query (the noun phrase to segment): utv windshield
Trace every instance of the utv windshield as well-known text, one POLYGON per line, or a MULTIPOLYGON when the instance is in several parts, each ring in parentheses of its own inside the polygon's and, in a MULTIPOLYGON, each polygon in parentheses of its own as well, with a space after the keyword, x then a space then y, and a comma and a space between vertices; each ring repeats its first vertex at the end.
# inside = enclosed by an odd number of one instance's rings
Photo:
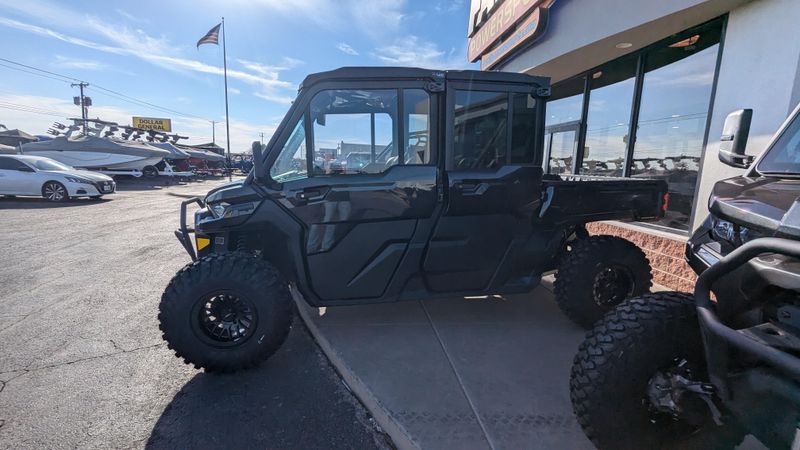
POLYGON ((796 115, 782 134, 774 143, 760 162, 757 167, 757 171, 762 174, 789 175, 800 175, 800 119, 796 115))

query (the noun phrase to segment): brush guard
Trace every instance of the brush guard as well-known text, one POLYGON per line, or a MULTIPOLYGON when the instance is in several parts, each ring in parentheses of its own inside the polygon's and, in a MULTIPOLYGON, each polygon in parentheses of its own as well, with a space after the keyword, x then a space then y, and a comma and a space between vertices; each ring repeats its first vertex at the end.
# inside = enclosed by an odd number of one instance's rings
POLYGON ((724 324, 717 315, 710 297, 711 287, 715 282, 762 254, 778 254, 800 259, 800 242, 777 238, 762 238, 747 243, 735 250, 711 266, 699 276, 694 293, 698 315, 700 321, 707 358, 710 379, 717 389, 717 393, 724 399, 730 398, 727 380, 729 365, 728 359, 730 347, 751 355, 796 380, 800 380, 800 358, 777 348, 747 333, 748 330, 735 330, 724 324))
POLYGON ((189 228, 186 221, 187 211, 187 206, 196 203, 201 207, 204 207, 205 205, 202 199, 198 197, 195 197, 188 199, 181 202, 180 219, 180 228, 174 232, 176 237, 187 252, 193 261, 197 261, 197 255, 193 246, 190 234, 195 232, 194 228, 189 228))

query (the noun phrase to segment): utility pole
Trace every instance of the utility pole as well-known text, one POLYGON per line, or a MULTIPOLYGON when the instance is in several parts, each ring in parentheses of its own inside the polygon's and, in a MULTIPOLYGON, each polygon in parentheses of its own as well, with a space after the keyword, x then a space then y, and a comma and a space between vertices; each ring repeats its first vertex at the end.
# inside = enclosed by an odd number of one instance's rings
POLYGON ((87 134, 87 124, 88 114, 86 98, 84 95, 84 88, 89 86, 89 84, 84 82, 80 82, 76 84, 75 83, 71 84, 71 87, 76 87, 77 85, 80 89, 79 106, 81 107, 81 111, 83 128, 83 135, 87 134))
POLYGON ((263 147, 264 141, 264 132, 260 132, 260 139, 261 137, 260 142, 263 147))

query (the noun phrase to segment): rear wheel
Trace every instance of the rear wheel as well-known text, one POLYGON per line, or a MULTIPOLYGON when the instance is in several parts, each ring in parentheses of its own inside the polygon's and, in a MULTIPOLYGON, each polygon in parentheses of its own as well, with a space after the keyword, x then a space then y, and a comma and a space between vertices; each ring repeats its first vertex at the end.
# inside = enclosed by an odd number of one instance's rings
MULTIPOLYGON (((662 292, 628 300, 607 314, 587 335, 574 360, 570 382, 570 393, 575 414, 586 435, 599 449, 731 449, 743 439, 744 433, 733 424, 717 426, 712 417, 711 408, 699 394, 687 393, 688 389, 675 388, 687 383, 707 388, 704 353, 693 298, 686 293, 662 292)), ((708 403, 712 401, 710 393, 706 395, 708 403)))
POLYGON ((158 176, 158 171, 156 167, 152 166, 148 166, 143 169, 142 173, 144 177, 149 178, 154 178, 154 177, 158 176))
POLYGON ((571 320, 587 329, 608 311, 625 299, 649 292, 652 282, 651 269, 647 258, 642 250, 629 241, 618 237, 601 235, 581 238, 571 244, 571 250, 563 256, 555 276, 555 297, 560 308, 571 320))
POLYGON ((42 196, 47 200, 51 202, 63 202, 69 200, 68 190, 60 183, 55 181, 49 181, 43 185, 42 190, 42 196))
POLYGON ((188 364, 210 371, 231 372, 251 367, 268 358, 282 345, 290 329, 292 320, 292 305, 287 283, 273 266, 264 260, 243 253, 233 253, 224 255, 209 255, 185 267, 173 277, 162 296, 159 312, 160 328, 169 347, 188 364))

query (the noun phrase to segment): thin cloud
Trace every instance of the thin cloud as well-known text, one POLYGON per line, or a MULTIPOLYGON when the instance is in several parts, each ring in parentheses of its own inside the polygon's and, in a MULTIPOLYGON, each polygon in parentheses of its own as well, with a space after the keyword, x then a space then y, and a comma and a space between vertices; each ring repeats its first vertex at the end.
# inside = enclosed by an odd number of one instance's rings
MULTIPOLYGON (((223 68, 196 60, 175 56, 177 50, 171 47, 165 39, 151 37, 142 30, 132 30, 124 26, 116 26, 102 22, 93 17, 84 22, 94 31, 115 45, 107 45, 75 37, 47 28, 6 18, 0 17, 0 26, 5 26, 79 46, 107 53, 125 56, 133 56, 165 69, 178 72, 194 72, 222 76, 223 68)), ((227 76, 259 87, 265 90, 283 89, 290 90, 296 89, 294 84, 278 78, 277 73, 267 75, 257 72, 248 72, 229 68, 227 76)), ((299 64, 299 60, 288 58, 283 63, 299 64)))
POLYGON ((83 70, 90 70, 94 71, 108 69, 107 65, 99 61, 79 59, 75 58, 67 57, 60 55, 56 55, 53 65, 60 68, 83 70))
POLYGON ((466 59, 465 49, 459 51, 453 47, 449 52, 442 50, 433 42, 421 39, 417 36, 411 35, 394 40, 392 44, 379 47, 371 54, 385 64, 404 66, 414 66, 438 69, 453 69, 470 67, 466 59))
POLYGON ((336 46, 337 49, 342 52, 349 55, 356 56, 360 54, 353 48, 353 47, 348 44, 344 42, 339 42, 336 46))

